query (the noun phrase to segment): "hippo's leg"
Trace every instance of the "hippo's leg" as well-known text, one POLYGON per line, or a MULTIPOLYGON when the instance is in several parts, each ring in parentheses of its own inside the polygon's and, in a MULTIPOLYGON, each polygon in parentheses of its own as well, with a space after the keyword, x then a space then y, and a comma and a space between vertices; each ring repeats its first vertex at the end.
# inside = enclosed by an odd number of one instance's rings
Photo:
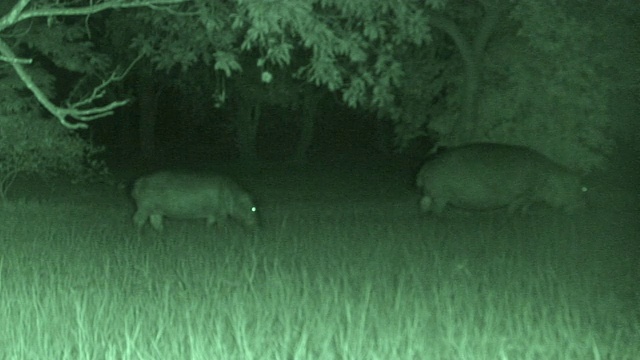
POLYGON ((206 223, 208 227, 209 227, 216 224, 218 221, 218 217, 214 215, 210 215, 212 216, 208 216, 207 219, 206 223))
POLYGON ((432 207, 432 211, 437 215, 442 214, 447 205, 448 201, 446 200, 444 200, 434 199, 432 207))
POLYGON ((430 211, 431 206, 433 201, 432 200, 430 197, 425 195, 425 196, 422 197, 420 201, 420 208, 422 212, 426 212, 430 211))
POLYGON ((140 210, 136 211, 136 212, 133 217, 133 221, 135 225, 139 228, 142 228, 147 220, 148 216, 149 215, 140 210))
POLYGON ((150 222, 153 228, 158 231, 163 231, 162 216, 161 214, 153 214, 149 217, 150 221, 150 222))
POLYGON ((525 196, 521 196, 509 204, 507 210, 509 214, 514 214, 518 212, 523 215, 527 213, 528 213, 530 206, 532 205, 534 201, 528 197, 525 196))

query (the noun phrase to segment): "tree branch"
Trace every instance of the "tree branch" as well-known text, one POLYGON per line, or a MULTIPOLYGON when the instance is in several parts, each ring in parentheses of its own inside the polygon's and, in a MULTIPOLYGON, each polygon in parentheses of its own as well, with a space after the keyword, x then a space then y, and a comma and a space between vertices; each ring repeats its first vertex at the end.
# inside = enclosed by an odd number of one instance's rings
POLYGON ((29 4, 31 0, 19 0, 12 8, 8 13, 8 14, 0 18, 0 31, 1 31, 19 21, 18 18, 24 9, 29 4))
POLYGON ((109 0, 92 5, 79 7, 64 7, 57 6, 36 8, 28 10, 24 10, 32 0, 19 0, 5 17, 0 18, 0 31, 14 24, 27 19, 40 17, 63 16, 70 16, 87 15, 96 13, 110 9, 118 9, 142 7, 149 7, 155 9, 160 9, 164 6, 190 2, 193 0, 135 0, 131 1, 119 0, 109 0))
MULTIPOLYGON (((91 95, 73 104, 67 104, 67 107, 59 107, 52 103, 43 92, 35 83, 22 64, 26 61, 21 59, 8 62, 14 69, 22 81, 44 107, 59 120, 62 125, 71 129, 86 128, 89 126, 85 122, 112 115, 114 109, 126 105, 130 100, 122 100, 114 101, 104 106, 81 109, 82 106, 90 105, 96 100, 101 98, 105 95, 107 86, 113 82, 121 80, 141 57, 138 57, 125 71, 120 74, 113 72, 109 78, 93 89, 91 95), (66 120, 67 116, 82 122, 72 123, 66 120)), ((0 37, 0 53, 4 59, 18 59, 9 46, 0 37)))
MULTIPOLYGON (((138 0, 127 2, 120 0, 110 0, 102 3, 83 7, 65 8, 44 8, 25 11, 17 18, 17 21, 21 21, 29 18, 38 17, 61 16, 73 16, 93 14, 110 9, 118 9, 142 7, 146 7, 157 8, 163 5, 170 5, 189 2, 192 0, 138 0)), ((21 0, 25 2, 30 0, 21 0)))
MULTIPOLYGON (((85 106, 90 106, 96 100, 103 98, 106 92, 106 87, 113 82, 121 80, 141 57, 136 58, 128 68, 121 74, 114 72, 110 77, 94 88, 90 95, 72 104, 68 103, 66 107, 59 107, 52 103, 34 81, 22 64, 31 64, 32 59, 18 58, 7 43, 0 38, 0 61, 10 64, 29 90, 33 93, 37 100, 66 127, 72 129, 85 128, 89 127, 84 122, 108 116, 113 114, 113 110, 128 103, 129 99, 115 101, 103 106, 81 109, 85 106), (68 122, 67 117, 80 121, 76 123, 68 122)), ((18 0, 4 17, 0 17, 0 32, 5 29, 23 20, 40 17, 89 15, 110 9, 119 9, 141 7, 149 7, 155 9, 164 9, 164 6, 190 2, 194 0, 106 0, 102 2, 98 0, 92 5, 76 7, 65 7, 61 5, 27 8, 32 0, 18 0)))

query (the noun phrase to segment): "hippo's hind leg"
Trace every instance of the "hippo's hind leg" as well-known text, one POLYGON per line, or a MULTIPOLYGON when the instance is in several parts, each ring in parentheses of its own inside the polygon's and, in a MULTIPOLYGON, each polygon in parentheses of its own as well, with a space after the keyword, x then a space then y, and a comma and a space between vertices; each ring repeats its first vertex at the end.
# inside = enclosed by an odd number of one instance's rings
POLYGON ((150 222, 153 228, 158 231, 163 231, 162 216, 161 214, 153 214, 149 216, 150 222))
POLYGON ((218 222, 218 216, 216 215, 209 215, 206 219, 206 223, 207 227, 210 227, 217 224, 218 222))
POLYGON ((509 204, 507 210, 508 214, 513 215, 517 213, 524 215, 528 213, 530 208, 536 200, 526 196, 521 196, 516 199, 509 204))
POLYGON ((139 229, 143 227, 147 220, 148 216, 149 215, 139 209, 135 213, 133 217, 133 221, 135 225, 139 229))
POLYGON ((420 201, 420 208, 422 212, 429 212, 432 204, 432 199, 428 196, 423 196, 420 201))
POLYGON ((433 213, 437 215, 438 215, 442 214, 447 205, 449 201, 447 199, 437 198, 432 200, 434 201, 433 202, 431 208, 433 213))
POLYGON ((447 204, 447 200, 433 198, 426 195, 421 198, 420 203, 420 207, 423 212, 430 212, 438 215, 442 213, 447 204))

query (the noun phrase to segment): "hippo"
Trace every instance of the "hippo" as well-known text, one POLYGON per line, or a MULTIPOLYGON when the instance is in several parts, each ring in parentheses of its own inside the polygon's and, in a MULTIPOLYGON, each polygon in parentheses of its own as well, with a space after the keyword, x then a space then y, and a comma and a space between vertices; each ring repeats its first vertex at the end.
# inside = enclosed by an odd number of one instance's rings
POLYGON ((221 176, 210 176, 164 171, 139 178, 133 185, 132 196, 138 208, 132 219, 138 228, 142 228, 148 219, 154 229, 161 232, 163 228, 162 217, 181 219, 206 219, 208 226, 230 218, 234 219, 247 227, 253 227, 257 224, 256 213, 256 208, 249 194, 229 178, 221 176))
POLYGON ((582 186, 580 177, 568 169, 556 163, 545 156, 527 147, 492 143, 473 143, 466 145, 445 149, 431 156, 424 164, 418 173, 416 183, 423 195, 420 201, 420 207, 423 212, 439 214, 448 206, 470 210, 488 210, 506 207, 511 214, 517 211, 526 212, 532 204, 541 203, 571 213, 584 206, 584 194, 586 187, 582 186))

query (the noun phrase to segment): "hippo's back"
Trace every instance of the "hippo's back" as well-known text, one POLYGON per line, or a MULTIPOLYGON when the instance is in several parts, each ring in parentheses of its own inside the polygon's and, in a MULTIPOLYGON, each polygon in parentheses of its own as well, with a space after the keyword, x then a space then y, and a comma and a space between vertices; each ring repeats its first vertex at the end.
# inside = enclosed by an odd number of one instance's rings
MULTIPOLYGON (((571 182, 566 187, 572 187, 575 177, 567 170, 536 151, 524 147, 500 144, 478 143, 447 149, 435 155, 424 164, 417 177, 417 184, 424 194, 421 204, 423 211, 440 212, 447 204, 457 207, 472 209, 487 209, 505 207, 515 208, 528 206, 533 201, 548 202, 550 188, 549 183, 562 183, 571 182)), ((560 204, 550 204, 554 206, 563 206, 560 204)))

